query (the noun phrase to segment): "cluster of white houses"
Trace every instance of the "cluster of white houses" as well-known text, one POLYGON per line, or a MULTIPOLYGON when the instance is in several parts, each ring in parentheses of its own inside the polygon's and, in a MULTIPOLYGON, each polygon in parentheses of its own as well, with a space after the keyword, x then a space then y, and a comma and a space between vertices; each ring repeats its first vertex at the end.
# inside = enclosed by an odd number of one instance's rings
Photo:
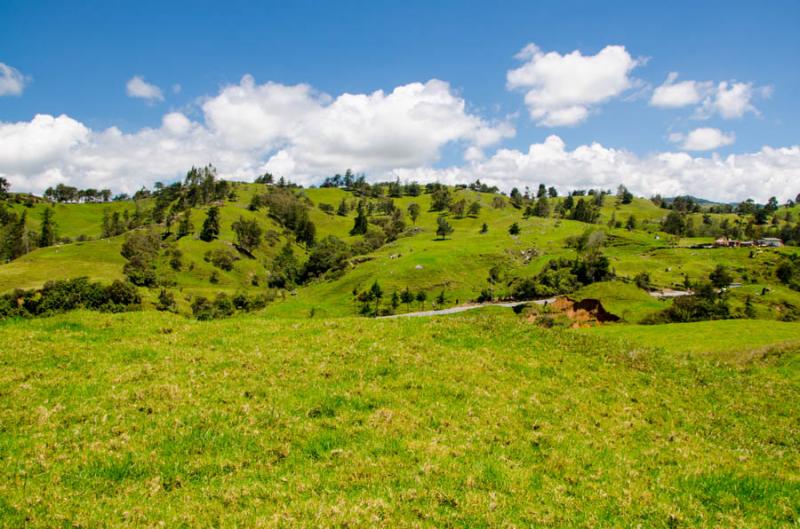
POLYGON ((753 241, 754 240, 742 241, 728 238, 723 236, 717 239, 714 244, 715 247, 756 247, 754 246, 763 247, 782 247, 784 244, 782 240, 777 238, 764 238, 753 241))

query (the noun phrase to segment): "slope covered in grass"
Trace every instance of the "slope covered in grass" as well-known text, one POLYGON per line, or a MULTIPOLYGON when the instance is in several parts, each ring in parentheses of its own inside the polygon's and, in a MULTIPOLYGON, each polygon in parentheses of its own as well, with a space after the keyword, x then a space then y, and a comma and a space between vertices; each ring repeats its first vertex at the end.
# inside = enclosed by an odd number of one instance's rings
MULTIPOLYGON (((259 315, 207 323, 151 312, 110 315, 83 313, 0 324, 0 425, 0 524, 6 527, 99 526, 134 527, 444 527, 550 526, 691 527, 786 527, 797 523, 800 516, 800 446, 797 433, 799 388, 797 350, 745 363, 717 361, 671 344, 670 350, 650 349, 623 339, 630 326, 613 327, 614 338, 606 341, 600 334, 542 330, 505 315, 462 315, 437 319, 268 321, 259 315)), ((748 331, 733 321, 727 331, 748 331)), ((797 326, 780 328, 797 335, 797 326)))

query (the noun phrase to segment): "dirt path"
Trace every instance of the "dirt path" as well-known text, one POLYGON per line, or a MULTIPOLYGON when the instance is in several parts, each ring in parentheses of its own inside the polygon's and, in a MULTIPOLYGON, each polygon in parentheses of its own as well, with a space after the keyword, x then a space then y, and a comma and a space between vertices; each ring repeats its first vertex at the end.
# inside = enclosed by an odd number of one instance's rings
POLYGON ((524 301, 502 302, 475 303, 456 306, 439 310, 432 310, 403 313, 380 317, 380 319, 384 319, 408 317, 423 317, 452 314, 464 312, 484 307, 504 307, 511 308, 520 305, 531 303, 542 305, 553 302, 556 298, 549 298, 540 300, 524 301))
POLYGON ((661 299, 665 299, 681 297, 688 296, 692 294, 692 292, 669 289, 660 289, 662 290, 653 291, 649 293, 653 297, 661 299))

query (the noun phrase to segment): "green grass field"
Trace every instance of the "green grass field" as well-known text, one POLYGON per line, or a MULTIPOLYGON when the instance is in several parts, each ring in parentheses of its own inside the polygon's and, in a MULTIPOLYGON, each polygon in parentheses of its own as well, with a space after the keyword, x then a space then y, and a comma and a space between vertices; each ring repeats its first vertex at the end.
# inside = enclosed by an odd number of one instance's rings
POLYGON ((260 314, 207 323, 150 311, 115 315, 79 312, 51 318, 0 323, 0 527, 689 527, 790 528, 800 523, 800 440, 796 402, 800 401, 800 365, 797 354, 798 324, 767 326, 738 322, 656 327, 620 325, 585 331, 543 330, 517 319, 509 309, 431 319, 271 320, 260 314), (747 349, 786 341, 796 344, 769 355, 744 355, 747 349), (718 336, 713 357, 692 343, 709 333, 718 336))

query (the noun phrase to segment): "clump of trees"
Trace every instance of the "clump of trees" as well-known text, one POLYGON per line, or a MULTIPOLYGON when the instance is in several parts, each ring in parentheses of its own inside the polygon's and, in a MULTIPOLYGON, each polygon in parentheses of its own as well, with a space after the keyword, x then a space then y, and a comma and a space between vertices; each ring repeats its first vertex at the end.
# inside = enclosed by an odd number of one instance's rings
POLYGON ((238 293, 232 296, 220 291, 213 300, 203 296, 196 296, 192 299, 191 306, 192 313, 195 318, 202 321, 206 321, 225 318, 232 316, 237 313, 243 313, 263 309, 271 301, 271 297, 266 294, 258 294, 250 296, 244 293, 238 293))
POLYGON ((517 299, 534 299, 570 293, 581 287, 595 282, 611 280, 615 274, 611 269, 609 259, 599 251, 593 250, 573 260, 567 259, 552 259, 540 273, 535 276, 520 280, 514 285, 513 296, 517 299))
POLYGON ((133 284, 116 280, 109 285, 90 281, 85 276, 72 279, 49 281, 41 289, 19 290, 0 296, 0 318, 19 317, 33 317, 46 316, 78 309, 85 309, 112 312, 119 312, 138 309, 142 300, 133 284))
POLYGON ((76 203, 87 202, 91 203, 98 202, 111 202, 112 192, 108 189, 99 190, 90 188, 86 189, 81 189, 61 183, 54 187, 48 187, 44 192, 43 197, 49 200, 60 203, 76 203))

